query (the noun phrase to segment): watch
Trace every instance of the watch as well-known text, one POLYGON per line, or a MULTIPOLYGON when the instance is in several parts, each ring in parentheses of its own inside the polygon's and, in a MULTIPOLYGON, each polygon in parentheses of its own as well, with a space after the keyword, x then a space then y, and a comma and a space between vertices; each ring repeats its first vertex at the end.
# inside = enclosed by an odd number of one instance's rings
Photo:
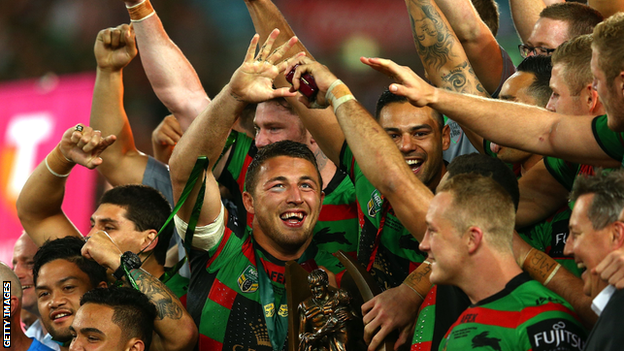
POLYGON ((125 274, 125 270, 124 267, 129 270, 141 268, 142 263, 138 255, 130 251, 127 251, 120 256, 120 265, 117 270, 112 274, 116 279, 121 280, 125 274))

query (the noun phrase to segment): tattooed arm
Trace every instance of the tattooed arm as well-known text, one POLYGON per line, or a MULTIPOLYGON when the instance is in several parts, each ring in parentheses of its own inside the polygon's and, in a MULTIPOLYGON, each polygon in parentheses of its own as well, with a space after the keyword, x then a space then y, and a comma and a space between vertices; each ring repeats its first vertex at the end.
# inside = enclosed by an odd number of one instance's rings
MULTIPOLYGON (((136 284, 136 288, 147 296, 157 309, 157 317, 154 321, 154 336, 150 351, 191 351, 197 342, 198 331, 193 320, 177 298, 158 278, 141 269, 135 269, 130 272, 136 284)), ((116 271, 121 265, 121 251, 103 231, 99 231, 92 234, 90 238, 82 248, 81 253, 85 258, 92 259, 112 273, 116 271)), ((125 276, 127 286, 133 287, 128 280, 125 276)))
MULTIPOLYGON (((446 19, 433 0, 406 0, 407 7, 412 27, 414 43, 430 81, 438 87, 457 92, 487 97, 488 95, 476 76, 460 43, 446 19)), ((483 152, 483 138, 466 128, 462 128, 477 151, 483 152)))
POLYGON ((198 331, 193 320, 177 298, 160 280, 141 269, 138 269, 131 272, 138 289, 145 294, 156 307, 157 313, 157 317, 154 322, 154 330, 156 334, 150 347, 150 351, 192 350, 197 341, 198 331))
MULTIPOLYGON (((471 0, 434 0, 451 25, 479 79, 488 93, 493 94, 499 87, 504 74, 504 61, 500 47, 495 37, 498 22, 490 18, 490 25, 483 19, 471 0)), ((494 0, 480 0, 481 8, 484 8, 485 15, 490 15, 498 12, 494 0)))

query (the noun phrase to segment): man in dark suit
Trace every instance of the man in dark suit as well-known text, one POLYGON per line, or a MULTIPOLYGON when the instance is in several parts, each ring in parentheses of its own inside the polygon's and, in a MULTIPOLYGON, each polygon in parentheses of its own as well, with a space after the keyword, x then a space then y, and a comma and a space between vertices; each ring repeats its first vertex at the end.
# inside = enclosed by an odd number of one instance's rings
POLYGON ((599 317, 587 341, 584 350, 621 350, 624 340, 624 336, 621 332, 621 323, 624 319, 620 311, 624 311, 624 290, 618 290, 596 272, 595 268, 608 254, 624 247, 624 224, 623 220, 624 198, 624 172, 620 170, 609 173, 603 173, 588 178, 578 177, 570 196, 570 200, 576 202, 570 219, 570 234, 567 240, 564 252, 568 255, 573 254, 578 267, 586 269, 582 276, 584 283, 583 289, 585 294, 593 298, 592 309, 599 317))

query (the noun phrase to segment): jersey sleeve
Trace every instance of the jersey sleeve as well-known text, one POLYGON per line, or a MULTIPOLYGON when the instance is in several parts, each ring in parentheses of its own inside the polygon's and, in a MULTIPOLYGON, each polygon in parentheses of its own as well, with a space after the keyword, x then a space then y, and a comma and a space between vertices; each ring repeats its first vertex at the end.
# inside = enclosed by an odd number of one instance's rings
POLYGON ((615 160, 622 161, 624 157, 624 144, 623 133, 618 133, 609 129, 607 123, 608 122, 607 115, 603 115, 595 118, 592 122, 592 129, 595 139, 604 152, 615 160))

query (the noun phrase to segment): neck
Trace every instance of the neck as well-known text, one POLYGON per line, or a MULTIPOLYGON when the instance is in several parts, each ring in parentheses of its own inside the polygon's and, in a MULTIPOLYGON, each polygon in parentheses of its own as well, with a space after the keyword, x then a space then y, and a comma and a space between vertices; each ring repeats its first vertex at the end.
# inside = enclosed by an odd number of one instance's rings
POLYGON ((501 253, 499 254, 488 255, 489 257, 476 258, 477 262, 463 275, 463 281, 456 285, 464 291, 468 296, 472 304, 476 303, 497 293, 504 289, 507 283, 516 276, 522 272, 512 254, 505 254, 501 253))
POLYGON ((336 172, 337 168, 335 164, 318 148, 314 153, 319 171, 321 175, 324 187, 322 188, 325 189, 334 176, 336 172))
POLYGON ((526 172, 527 172, 537 163, 541 160, 542 160, 543 156, 537 154, 533 154, 524 161, 522 162, 521 167, 521 175, 524 176, 526 172))
POLYGON ((10 330, 11 350, 18 350, 16 351, 28 350, 31 345, 32 340, 25 335, 21 327, 20 322, 20 317, 18 313, 15 313, 13 317, 9 320, 10 324, 10 330))
POLYGON ((295 249, 284 247, 276 242, 266 235, 259 225, 257 223, 255 217, 253 223, 253 236, 256 243, 272 256, 281 261, 287 262, 285 261, 297 260, 301 257, 309 245, 312 239, 312 235, 310 235, 308 239, 302 245, 295 249))
POLYGON ((431 179, 427 185, 427 186, 434 194, 436 193, 436 189, 440 182, 440 181, 445 174, 446 172, 446 167, 443 161, 439 172, 431 179))
POLYGON ((152 254, 146 259, 142 257, 142 259, 145 259, 141 266, 144 270, 153 276, 157 279, 161 277, 164 273, 165 271, 163 265, 160 265, 156 260, 154 256, 154 254, 152 254))

